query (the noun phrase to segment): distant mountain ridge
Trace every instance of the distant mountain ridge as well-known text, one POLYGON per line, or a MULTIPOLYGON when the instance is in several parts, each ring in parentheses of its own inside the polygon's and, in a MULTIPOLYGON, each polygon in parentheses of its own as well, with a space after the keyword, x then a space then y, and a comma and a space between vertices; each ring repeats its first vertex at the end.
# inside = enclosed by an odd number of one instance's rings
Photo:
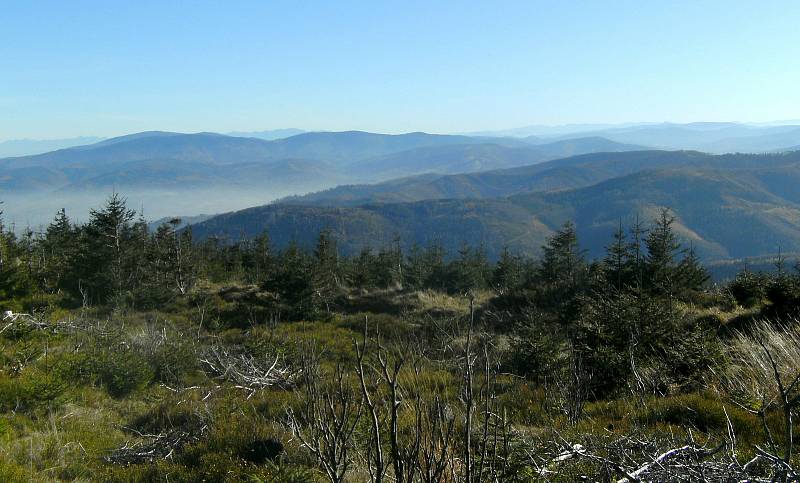
POLYGON ((634 148, 594 139, 532 145, 524 140, 487 138, 416 133, 389 135, 353 131, 343 132, 306 133, 271 141, 249 137, 238 137, 212 133, 189 134, 158 131, 148 131, 104 140, 88 145, 76 146, 40 154, 0 159, 0 183, 7 216, 36 224, 48 222, 56 210, 66 206, 79 217, 101 202, 105 195, 115 191, 127 197, 135 204, 150 207, 148 212, 158 217, 179 213, 221 212, 265 203, 281 197, 318 191, 338 185, 379 181, 437 171, 449 174, 532 164, 559 157, 564 154, 597 149, 600 143, 609 150, 634 148))
POLYGON ((598 148, 626 150, 637 148, 597 139, 577 140, 532 146, 521 140, 505 140, 419 133, 387 135, 354 131, 337 133, 305 133, 274 141, 209 133, 190 134, 150 131, 104 140, 90 145, 67 148, 36 155, 0 159, 0 182, 7 189, 20 191, 50 189, 64 190, 93 188, 155 186, 169 187, 184 184, 188 187, 202 184, 243 185, 268 188, 276 184, 302 191, 358 180, 381 180, 433 171, 452 173, 529 164, 557 157, 568 152, 593 150, 598 148))
POLYGON ((479 133, 485 136, 515 137, 524 138, 532 142, 544 142, 592 136, 598 136, 620 143, 643 145, 661 149, 682 150, 690 149, 714 153, 752 152, 766 152, 786 149, 800 144, 800 121, 787 121, 780 124, 773 123, 753 124, 730 122, 699 122, 682 124, 672 123, 634 123, 619 125, 586 125, 538 126, 500 131, 479 133))
POLYGON ((259 131, 238 131, 225 133, 230 136, 241 137, 249 137, 267 140, 274 140, 287 138, 296 135, 309 132, 304 130, 295 128, 287 128, 285 129, 278 129, 259 131))
POLYGON ((22 156, 38 154, 60 149, 95 143, 104 139, 100 137, 88 136, 62 139, 20 139, 0 141, 0 158, 16 156, 22 156))

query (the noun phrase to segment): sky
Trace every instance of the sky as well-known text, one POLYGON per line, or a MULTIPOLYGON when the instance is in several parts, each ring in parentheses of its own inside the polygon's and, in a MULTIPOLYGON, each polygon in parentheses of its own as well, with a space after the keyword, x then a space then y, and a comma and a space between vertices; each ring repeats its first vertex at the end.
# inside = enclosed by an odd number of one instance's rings
POLYGON ((379 132, 464 132, 525 126, 582 123, 729 121, 768 121, 800 118, 800 1, 566 1, 300 1, 44 1, 0 0, 0 140, 25 138, 48 139, 81 136, 110 136, 146 130, 197 131, 250 131, 294 127, 309 130, 365 130, 379 132))

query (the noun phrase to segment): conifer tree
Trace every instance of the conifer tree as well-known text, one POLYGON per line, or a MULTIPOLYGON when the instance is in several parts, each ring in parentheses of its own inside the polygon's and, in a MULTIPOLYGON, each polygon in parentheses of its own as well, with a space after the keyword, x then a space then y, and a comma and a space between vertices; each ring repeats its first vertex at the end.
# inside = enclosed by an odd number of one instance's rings
POLYGON ((0 211, 0 300, 1 308, 5 310, 20 310, 19 299, 26 297, 33 292, 34 287, 31 279, 20 262, 16 237, 12 231, 7 231, 2 219, 2 211, 0 211))
POLYGON ((645 257, 644 242, 647 232, 644 228, 638 214, 634 223, 630 230, 631 235, 630 250, 632 257, 632 261, 633 279, 635 286, 637 292, 642 292, 644 285, 645 257))
POLYGON ((406 258, 404 273, 404 285, 409 288, 418 290, 424 288, 428 282, 430 278, 432 268, 426 255, 426 251, 415 242, 410 249, 406 258))
POLYGON ((42 254, 39 248, 39 241, 33 231, 30 227, 26 227, 21 236, 17 241, 17 253, 19 258, 19 262, 27 278, 34 282, 41 284, 43 277, 43 263, 42 254))
POLYGON ((683 290, 695 291, 701 289, 704 284, 709 280, 710 276, 708 272, 701 263, 692 244, 690 244, 685 256, 679 264, 678 269, 680 284, 683 290))
POLYGON ((139 212, 138 217, 133 221, 127 234, 126 252, 123 257, 124 266, 123 271, 128 278, 127 283, 127 289, 135 296, 142 286, 150 282, 153 274, 149 272, 149 268, 147 263, 141 259, 142 254, 147 254, 150 248, 151 240, 148 223, 144 217, 142 212, 139 212))
POLYGON ((384 288, 394 288, 402 285, 402 280, 399 278, 402 272, 400 268, 402 264, 402 260, 398 261, 398 253, 395 246, 381 248, 373 258, 370 270, 370 278, 377 287, 384 288))
POLYGON ((371 249, 363 247, 356 256, 347 261, 346 280, 350 286, 362 289, 375 288, 375 282, 372 273, 373 266, 376 261, 371 249))
POLYGON ((492 273, 492 284, 495 291, 501 295, 517 288, 521 285, 523 277, 523 271, 522 262, 519 256, 513 254, 509 251, 508 247, 504 247, 492 273))
POLYGON ((572 222, 567 222, 552 236, 548 240, 547 244, 542 247, 543 255, 540 272, 542 278, 546 283, 555 284, 566 284, 573 287, 577 286, 585 266, 584 254, 579 247, 575 227, 572 222))
POLYGON ((125 199, 114 193, 107 201, 105 206, 99 210, 90 210, 90 222, 85 226, 86 242, 81 247, 77 265, 80 273, 79 287, 72 287, 73 291, 78 290, 87 293, 89 298, 101 303, 112 301, 120 303, 125 290, 129 288, 133 274, 128 272, 130 258, 137 255, 131 251, 133 237, 132 223, 136 212, 127 208, 125 199))
POLYGON ((424 249, 424 259, 426 264, 429 269, 429 275, 425 285, 426 288, 430 288, 442 290, 446 289, 448 275, 445 260, 446 252, 440 240, 434 240, 424 249))
POLYGON ((453 262, 452 277, 452 289, 458 292, 464 292, 485 287, 489 270, 483 245, 475 249, 465 244, 459 250, 459 257, 453 262))
POLYGON ((44 281, 44 289, 50 292, 55 292, 67 289, 70 282, 69 278, 77 255, 79 236, 72 224, 63 207, 57 213, 54 219, 47 227, 42 245, 44 256, 47 260, 44 281))
POLYGON ((253 273, 256 281, 262 281, 267 278, 268 274, 272 270, 274 262, 271 245, 271 240, 268 231, 265 229, 262 233, 255 238, 253 246, 253 273))
POLYGON ((649 288, 654 293, 669 296, 674 295, 678 279, 676 257, 682 251, 672 228, 675 219, 667 208, 663 208, 655 221, 646 238, 647 256, 645 261, 646 277, 649 288))
POLYGON ((392 261, 392 282, 402 288, 402 285, 404 277, 403 270, 403 263, 404 261, 400 234, 395 234, 392 245, 391 255, 392 261))
POLYGON ((330 305, 340 285, 339 268, 339 261, 336 241, 329 229, 326 229, 320 232, 316 248, 314 253, 315 259, 313 278, 313 282, 315 294, 326 307, 326 311, 330 312, 330 305))
POLYGON ((627 241, 626 233, 620 220, 618 228, 614 233, 612 243, 606 247, 606 255, 603 261, 603 267, 605 282, 619 291, 634 282, 635 259, 634 246, 627 241))
POLYGON ((539 272, 539 278, 543 284, 542 294, 539 298, 539 303, 546 307, 552 308, 563 324, 570 324, 575 320, 580 310, 580 296, 585 289, 586 264, 583 251, 579 247, 574 223, 566 222, 563 227, 548 239, 548 243, 542 247, 543 256, 539 272))
POLYGON ((313 279, 313 261, 293 240, 286 249, 282 251, 276 264, 276 269, 272 272, 263 285, 266 290, 276 293, 281 301, 291 312, 291 316, 295 318, 306 318, 313 317, 316 312, 313 279))

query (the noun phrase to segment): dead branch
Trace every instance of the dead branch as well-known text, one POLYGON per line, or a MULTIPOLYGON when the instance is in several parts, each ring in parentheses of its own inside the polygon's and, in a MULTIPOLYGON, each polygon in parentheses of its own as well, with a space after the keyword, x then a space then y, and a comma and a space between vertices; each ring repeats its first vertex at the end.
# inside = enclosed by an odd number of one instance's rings
POLYGON ((197 431, 190 431, 183 429, 175 429, 161 434, 143 434, 131 428, 123 428, 145 440, 132 443, 128 441, 121 447, 113 451, 105 458, 109 463, 123 465, 150 463, 158 460, 169 459, 187 443, 198 441, 208 428, 204 425, 197 431))
POLYGON ((200 358, 200 362, 205 366, 207 374, 211 377, 232 382, 236 388, 244 389, 250 392, 249 398, 256 392, 269 387, 276 387, 287 389, 295 387, 302 370, 286 365, 282 365, 280 353, 272 360, 260 360, 246 353, 232 351, 224 346, 216 345, 209 348, 204 357, 200 358))
POLYGON ((351 454, 353 434, 362 415, 363 398, 359 397, 350 389, 343 370, 337 366, 333 384, 321 384, 315 367, 306 367, 303 404, 298 412, 289 409, 287 414, 289 425, 293 434, 316 458, 331 483, 343 483, 351 465, 351 454))

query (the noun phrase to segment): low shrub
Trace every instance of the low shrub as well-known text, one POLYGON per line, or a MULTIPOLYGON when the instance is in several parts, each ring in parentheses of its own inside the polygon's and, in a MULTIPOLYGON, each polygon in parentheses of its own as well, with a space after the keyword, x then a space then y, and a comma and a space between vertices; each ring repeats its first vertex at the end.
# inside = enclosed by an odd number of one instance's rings
POLYGON ((33 480, 24 468, 10 461, 0 461, 0 481, 11 483, 26 483, 33 480))
POLYGON ((122 346, 119 351, 105 350, 93 351, 67 355, 59 362, 58 371, 62 380, 67 381, 98 384, 104 387, 112 397, 120 398, 146 386, 153 380, 153 371, 147 361, 140 355, 122 346))
POLYGON ((726 287, 738 304, 748 308, 762 303, 766 295, 769 279, 765 274, 748 271, 741 271, 730 284, 726 287))
POLYGON ((0 411, 31 410, 58 402, 68 386, 66 382, 56 374, 43 372, 37 369, 32 369, 26 371, 18 377, 0 377, 0 411))
POLYGON ((760 424, 756 417, 738 408, 723 404, 716 396, 704 393, 693 393, 669 397, 649 399, 636 418, 639 423, 650 425, 665 423, 680 426, 689 426, 705 433, 712 433, 718 435, 727 435, 729 419, 738 437, 749 439, 760 438, 762 433, 760 424))
POLYGON ((783 317, 791 315, 797 315, 800 311, 800 281, 797 277, 779 276, 770 282, 766 289, 766 296, 772 304, 768 309, 767 315, 774 317, 783 317))

